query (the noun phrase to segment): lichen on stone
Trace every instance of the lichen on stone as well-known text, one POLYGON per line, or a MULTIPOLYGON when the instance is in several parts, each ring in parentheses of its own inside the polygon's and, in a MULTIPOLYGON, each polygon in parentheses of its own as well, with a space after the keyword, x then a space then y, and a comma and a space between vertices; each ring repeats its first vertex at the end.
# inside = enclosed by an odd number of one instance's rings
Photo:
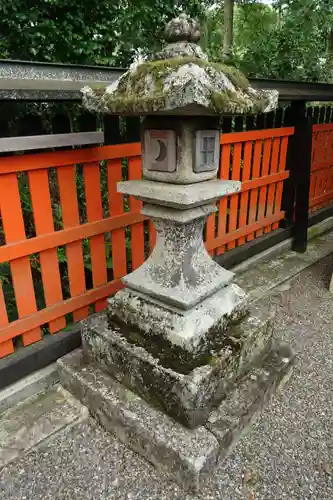
POLYGON ((150 60, 145 61, 132 65, 128 71, 104 90, 100 88, 87 87, 83 88, 83 102, 88 109, 106 113, 142 115, 153 114, 184 114, 201 115, 267 112, 277 107, 277 91, 258 91, 252 88, 244 74, 235 68, 224 64, 208 61, 207 57, 195 42, 199 39, 198 25, 184 15, 169 23, 167 30, 167 39, 171 42, 150 60))
POLYGON ((250 99, 244 95, 238 94, 236 92, 227 89, 227 90, 220 92, 212 91, 211 96, 211 101, 215 111, 218 113, 226 112, 228 110, 231 114, 254 113, 258 113, 263 112, 269 103, 267 99, 258 99, 254 98, 250 99))

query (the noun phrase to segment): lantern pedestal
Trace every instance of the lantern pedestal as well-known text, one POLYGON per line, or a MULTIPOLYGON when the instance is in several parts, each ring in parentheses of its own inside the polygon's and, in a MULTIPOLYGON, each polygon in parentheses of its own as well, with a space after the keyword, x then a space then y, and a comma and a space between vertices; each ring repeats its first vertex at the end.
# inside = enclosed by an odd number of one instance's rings
POLYGON ((246 294, 236 285, 232 284, 234 274, 220 266, 212 260, 205 248, 203 240, 203 226, 208 215, 217 209, 211 202, 240 189, 240 182, 214 180, 185 186, 144 180, 119 183, 118 190, 125 194, 133 195, 145 202, 141 212, 152 220, 156 229, 157 236, 155 248, 149 258, 136 270, 123 278, 126 288, 109 300, 108 310, 110 322, 125 328, 129 342, 135 343, 149 350, 153 349, 156 355, 165 366, 175 365, 178 371, 183 372, 205 363, 206 359, 225 341, 225 333, 230 324, 239 321, 246 313, 246 294))

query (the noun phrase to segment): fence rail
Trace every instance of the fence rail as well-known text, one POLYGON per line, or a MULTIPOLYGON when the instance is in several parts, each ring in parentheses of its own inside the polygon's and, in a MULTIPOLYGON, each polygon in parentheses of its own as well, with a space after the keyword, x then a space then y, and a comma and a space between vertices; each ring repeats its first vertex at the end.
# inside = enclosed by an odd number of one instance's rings
MULTIPOLYGON (((107 146, 75 151, 45 153, 18 157, 0 158, 0 201, 1 221, 6 243, 0 247, 0 263, 9 262, 19 320, 9 323, 6 311, 6 300, 4 294, 0 293, 0 357, 14 351, 13 338, 20 336, 24 346, 42 339, 41 326, 47 323, 50 334, 66 327, 66 314, 73 312, 75 322, 88 316, 88 306, 94 304, 96 312, 106 306, 105 298, 119 289, 121 285, 119 278, 126 273, 125 227, 134 225, 132 238, 143 231, 143 217, 138 213, 140 208, 136 200, 130 200, 130 211, 125 213, 122 197, 116 191, 116 183, 122 179, 122 157, 127 157, 129 178, 141 178, 140 145, 107 146), (18 182, 23 172, 27 172, 35 236, 27 238, 18 182), (63 229, 54 230, 53 210, 50 192, 49 170, 56 167, 57 184, 63 229), (38 311, 31 268, 31 257, 38 254, 46 308, 38 311), (76 176, 76 164, 82 164, 87 222, 80 222, 76 176), (103 218, 101 191, 100 160, 107 160, 107 171, 109 199, 109 216, 103 218), (57 250, 65 244, 70 297, 64 301, 57 250), (113 256, 113 280, 108 283, 104 233, 110 232, 112 245, 116 250, 113 256), (93 289, 87 291, 82 243, 88 237, 93 289)), ((136 240, 133 246, 133 266, 139 265, 144 258, 142 241, 136 240)))
POLYGON ((218 214, 212 214, 207 223, 207 248, 213 254, 219 255, 278 228, 280 220, 285 216, 281 208, 283 181, 288 178, 289 174, 285 169, 288 140, 293 133, 294 129, 290 127, 275 129, 225 134, 220 135, 222 148, 221 155, 220 178, 242 181, 242 188, 240 193, 234 194, 219 201, 219 207, 218 214))
POLYGON ((104 141, 104 133, 95 131, 96 132, 85 132, 62 134, 54 134, 19 137, 12 137, 0 138, 0 153, 9 152, 26 151, 30 150, 58 148, 63 147, 72 146, 93 145, 102 144, 104 141))

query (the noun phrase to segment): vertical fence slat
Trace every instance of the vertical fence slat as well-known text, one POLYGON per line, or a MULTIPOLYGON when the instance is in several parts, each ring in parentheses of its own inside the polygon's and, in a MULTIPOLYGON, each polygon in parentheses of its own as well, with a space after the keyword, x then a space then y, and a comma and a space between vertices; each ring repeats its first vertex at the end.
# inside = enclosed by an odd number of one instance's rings
MULTIPOLYGON (((313 198, 316 198, 320 195, 321 191, 322 180, 324 173, 324 169, 319 169, 321 170, 315 170, 314 174, 315 176, 315 181, 313 193, 313 198)), ((321 140, 317 139, 316 144, 316 156, 315 165, 320 162, 321 154, 322 156, 321 149, 321 140)), ((319 132, 318 136, 321 136, 319 132)), ((311 182, 310 184, 310 189, 311 187, 311 182)))
MULTIPOLYGON (((65 229, 80 225, 76 186, 75 167, 72 165, 57 168, 61 208, 62 212, 63 224, 65 229)), ((80 240, 66 245, 66 251, 68 270, 70 292, 72 297, 82 294, 86 289, 82 243, 80 240)), ((88 307, 84 307, 74 312, 74 320, 78 321, 88 316, 88 307)))
POLYGON ((325 131, 323 136, 322 147, 323 151, 322 152, 322 159, 324 162, 327 158, 328 146, 329 135, 329 131, 325 131))
MULTIPOLYGON (((36 170, 28 172, 29 185, 36 231, 37 235, 52 233, 54 230, 53 218, 49 188, 49 180, 47 170, 36 170)), ((57 256, 57 251, 54 247, 50 249, 40 252, 40 262, 43 286, 46 306, 49 306, 63 300, 59 267, 57 256)), ((49 323, 50 333, 54 333, 66 327, 66 321, 64 316, 49 323)))
MULTIPOLYGON (((238 209, 239 193, 231 195, 230 200, 230 207, 229 222, 228 233, 235 231, 237 227, 238 213, 238 209)), ((240 180, 241 152, 242 154, 242 143, 236 143, 234 145, 232 167, 232 171, 231 180, 240 180)), ((226 245, 229 250, 235 248, 236 244, 236 241, 232 241, 226 245)))
MULTIPOLYGON (((1 175, 0 180, 0 208, 5 235, 6 243, 11 243, 26 239, 20 200, 17 177, 16 173, 1 175)), ((12 261, 11 260, 10 265, 16 301, 19 317, 29 315, 37 311, 30 261, 28 257, 23 257, 12 261)), ((22 341, 24 345, 28 345, 41 339, 41 328, 36 328, 22 334, 22 341)))
POLYGON ((313 110, 312 113, 312 118, 313 124, 315 124, 319 123, 319 116, 320 108, 317 106, 311 109, 313 110))
MULTIPOLYGON (((252 175, 252 180, 260 177, 261 162, 262 146, 262 140, 256 140, 254 146, 253 162, 252 175)), ((259 188, 251 189, 250 199, 248 219, 248 224, 251 225, 255 223, 257 216, 258 204, 259 192, 259 188)), ((252 241, 255 236, 254 232, 248 234, 247 241, 252 241)))
POLYGON ((312 135, 312 145, 311 160, 311 164, 310 185, 309 195, 310 201, 310 209, 312 212, 311 201, 314 197, 315 191, 316 181, 316 177, 317 173, 314 169, 316 163, 317 151, 316 145, 317 143, 317 137, 318 135, 315 131, 312 135))
MULTIPOLYGON (((144 252, 144 226, 143 221, 135 224, 131 225, 131 232, 132 254, 132 268, 133 270, 139 267, 143 263, 145 259, 144 252)), ((136 180, 141 179, 142 175, 141 158, 139 157, 133 157, 129 158, 128 165, 128 174, 129 180, 136 180)), ((129 206, 131 212, 140 212, 142 206, 142 202, 133 196, 129 196, 129 206)))
MULTIPOLYGON (((264 139, 263 155, 262 164, 262 169, 261 176, 263 177, 267 176, 269 171, 270 159, 272 139, 264 139)), ((267 195, 268 187, 264 186, 260 188, 259 198, 258 217, 259 222, 264 218, 267 199, 267 195)), ((261 230, 256 231, 257 238, 263 234, 263 229, 259 229, 261 230)))
MULTIPOLYGON (((122 181, 122 166, 121 159, 116 159, 114 160, 109 160, 107 164, 109 206, 110 216, 120 215, 124 213, 123 195, 117 192, 117 188, 116 186, 117 182, 122 181)), ((121 228, 111 232, 112 263, 113 269, 113 278, 116 279, 120 278, 127 274, 126 255, 126 247, 125 228, 121 228)))
POLYGON ((319 117, 319 123, 325 123, 326 108, 325 106, 321 106, 320 108, 319 117))
MULTIPOLYGON (((321 150, 320 155, 320 161, 324 162, 327 161, 327 149, 328 135, 328 131, 323 131, 322 134, 321 150)), ((327 187, 329 179, 330 172, 328 167, 322 170, 321 186, 320 193, 321 194, 325 194, 327 191, 327 187)), ((321 205, 317 208, 319 208, 323 205, 321 205)), ((325 111, 326 113, 326 108, 325 111)))
MULTIPOLYGON (((247 141, 244 146, 244 153, 242 175, 242 182, 248 181, 250 179, 251 171, 252 149, 252 141, 247 141)), ((245 227, 247 223, 248 213, 249 190, 240 194, 240 205, 239 224, 239 228, 245 227)), ((237 245, 241 245, 245 243, 247 238, 242 237, 237 240, 237 245)))
MULTIPOLYGON (((333 189, 333 137, 333 131, 331 130, 328 137, 327 152, 326 159, 329 164, 329 172, 328 177, 329 175, 329 180, 327 186, 327 191, 331 193, 333 189)), ((330 109, 330 115, 331 113, 331 107, 330 109)), ((332 193, 332 197, 333 197, 333 193, 332 193)))
MULTIPOLYGON (((280 152, 279 165, 279 172, 285 171, 286 167, 286 163, 288 144, 288 137, 282 137, 281 142, 280 152)), ((277 183, 275 196, 274 213, 280 212, 281 208, 284 180, 277 183)), ((279 223, 277 222, 272 225, 272 230, 278 229, 279 223)))
MULTIPOLYGON (((224 196, 218 203, 219 208, 218 215, 217 238, 221 238, 226 232, 227 222, 228 212, 227 214, 228 204, 228 197, 224 196)), ((224 180, 229 180, 229 172, 230 164, 231 148, 230 144, 224 144, 222 148, 220 163, 220 178, 224 180)), ((216 249, 216 254, 219 255, 225 252, 225 244, 216 249)))
MULTIPOLYGON (((279 157, 280 145, 281 141, 280 138, 273 138, 272 150, 269 174, 274 174, 278 172, 279 166, 279 157)), ((269 217, 273 215, 275 202, 275 196, 276 184, 272 182, 268 187, 267 199, 267 203, 265 217, 269 217)), ((264 233, 268 233, 272 230, 272 226, 265 226, 264 229, 264 233)))
MULTIPOLYGON (((330 182, 331 178, 331 170, 328 166, 325 170, 326 174, 324 178, 323 185, 323 193, 328 193, 329 191, 330 182)), ((323 161, 328 162, 329 160, 329 151, 330 135, 330 131, 326 131, 325 138, 324 146, 325 150, 323 156, 323 161)), ((326 201, 325 206, 327 203, 326 201)))
POLYGON ((326 154, 327 161, 332 162, 333 160, 333 154, 332 156, 333 150, 333 130, 329 131, 327 146, 327 156, 326 154))
MULTIPOLYGON (((103 215, 101 191, 99 163, 95 162, 84 165, 83 169, 86 203, 88 221, 91 222, 103 219, 103 215)), ((104 233, 90 237, 89 241, 91 260, 93 286, 96 287, 107 282, 107 272, 104 233)), ((95 311, 98 312, 106 308, 106 300, 104 299, 95 303, 95 311)))
POLYGON ((312 160, 311 167, 310 190, 309 196, 310 204, 310 213, 331 204, 332 200, 329 196, 333 187, 332 171, 333 163, 332 152, 333 130, 318 130, 313 132, 312 137, 312 160), (318 163, 322 165, 320 169, 316 168, 318 163), (325 199, 319 200, 324 195, 328 195, 325 199))
MULTIPOLYGON (((2 286, 2 282, 0 280, 0 328, 5 325, 8 324, 8 319, 3 290, 2 286)), ((0 358, 4 357, 14 352, 14 348, 13 341, 14 340, 10 339, 0 343, 0 358)))

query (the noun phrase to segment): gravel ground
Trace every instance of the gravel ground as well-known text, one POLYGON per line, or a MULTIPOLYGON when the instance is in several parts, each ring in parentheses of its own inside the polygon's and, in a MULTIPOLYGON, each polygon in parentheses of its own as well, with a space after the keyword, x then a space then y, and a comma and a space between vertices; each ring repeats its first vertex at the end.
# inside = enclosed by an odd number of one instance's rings
POLYGON ((333 414, 332 409, 333 377, 333 297, 327 290, 333 266, 333 256, 323 260, 295 278, 276 289, 275 293, 261 302, 264 307, 276 307, 276 336, 290 343, 297 353, 296 365, 291 379, 279 394, 275 397, 248 434, 243 437, 227 460, 219 466, 209 485, 196 497, 181 490, 174 484, 157 475, 151 466, 93 423, 89 421, 65 430, 41 446, 0 471, 0 500, 35 500, 126 500, 191 500, 284 500, 333 500, 333 414))

